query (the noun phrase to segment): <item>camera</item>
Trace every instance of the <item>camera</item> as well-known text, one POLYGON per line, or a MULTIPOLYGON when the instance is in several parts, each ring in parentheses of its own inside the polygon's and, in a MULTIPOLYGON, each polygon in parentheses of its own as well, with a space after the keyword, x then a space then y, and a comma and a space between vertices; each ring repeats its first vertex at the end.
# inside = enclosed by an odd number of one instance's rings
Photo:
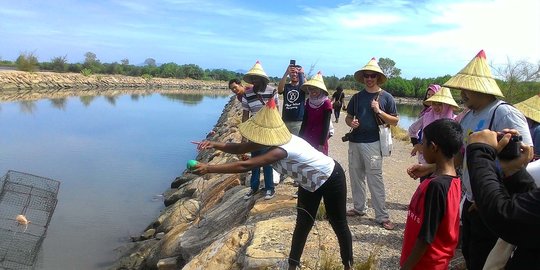
MULTIPOLYGON (((522 141, 522 136, 514 135, 513 134, 508 143, 501 151, 498 155, 499 159, 504 160, 510 160, 516 158, 520 156, 521 152, 520 146, 522 141)), ((498 134, 497 138, 499 142, 505 134, 498 134)))
POLYGON ((296 60, 290 60, 290 65, 292 66, 296 66, 296 60))
POLYGON ((349 131, 348 133, 344 133, 346 134, 341 138, 342 142, 346 142, 350 140, 351 136, 351 134, 349 131))

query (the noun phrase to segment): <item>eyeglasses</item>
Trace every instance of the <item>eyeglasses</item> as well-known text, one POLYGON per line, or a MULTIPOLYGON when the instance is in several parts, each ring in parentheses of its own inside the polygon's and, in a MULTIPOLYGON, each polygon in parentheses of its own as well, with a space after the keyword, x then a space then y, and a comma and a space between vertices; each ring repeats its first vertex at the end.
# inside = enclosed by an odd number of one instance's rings
POLYGON ((370 74, 366 73, 363 73, 363 77, 366 78, 371 78, 373 79, 378 77, 378 74, 374 73, 370 74))

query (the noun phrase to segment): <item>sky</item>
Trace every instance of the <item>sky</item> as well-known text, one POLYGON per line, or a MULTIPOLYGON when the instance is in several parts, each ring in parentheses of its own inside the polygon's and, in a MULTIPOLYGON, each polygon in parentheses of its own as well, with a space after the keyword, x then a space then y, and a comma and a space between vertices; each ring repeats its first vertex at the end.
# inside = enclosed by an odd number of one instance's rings
POLYGON ((312 75, 319 71, 324 75, 341 77, 354 74, 372 58, 391 58, 401 70, 402 77, 409 79, 415 77, 426 78, 457 74, 482 48, 486 53, 488 62, 495 67, 522 60, 540 64, 540 0, 384 0, 325 1, 321 0, 258 1, 234 0, 59 0, 38 1, 34 0, 0 0, 0 59, 13 61, 22 53, 34 53, 40 62, 50 61, 53 57, 66 56, 68 63, 84 62, 84 53, 92 51, 102 63, 118 62, 127 58, 130 64, 143 64, 146 59, 153 58, 159 63, 195 64, 205 69, 249 70, 258 59, 268 75, 282 77, 290 59, 294 59, 312 75))

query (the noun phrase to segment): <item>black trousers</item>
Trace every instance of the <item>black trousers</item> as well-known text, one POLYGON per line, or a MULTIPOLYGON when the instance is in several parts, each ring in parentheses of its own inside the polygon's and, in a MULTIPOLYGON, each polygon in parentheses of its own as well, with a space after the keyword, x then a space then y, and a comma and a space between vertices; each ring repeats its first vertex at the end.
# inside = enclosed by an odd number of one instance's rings
POLYGON ((482 270, 486 260, 490 252, 494 246, 498 238, 485 224, 481 218, 478 210, 468 211, 469 208, 472 204, 472 202, 465 200, 462 213, 462 251, 468 270, 482 270))
POLYGON ((293 235, 291 249, 289 256, 289 264, 298 266, 309 233, 314 223, 320 202, 322 197, 324 201, 328 219, 338 239, 340 250, 341 259, 343 264, 352 266, 353 261, 352 242, 352 237, 348 226, 346 214, 346 201, 347 197, 345 174, 340 164, 335 161, 335 167, 329 179, 318 189, 314 192, 310 192, 299 186, 297 206, 297 215, 296 224, 293 235))

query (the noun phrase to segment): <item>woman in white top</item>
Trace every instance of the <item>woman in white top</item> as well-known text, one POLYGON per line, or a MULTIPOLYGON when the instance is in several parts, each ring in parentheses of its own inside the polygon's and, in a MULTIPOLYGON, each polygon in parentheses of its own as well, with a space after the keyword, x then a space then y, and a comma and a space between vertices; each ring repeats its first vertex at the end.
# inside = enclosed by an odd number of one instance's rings
POLYGON ((198 150, 213 148, 229 153, 236 154, 251 152, 256 150, 270 147, 266 153, 247 160, 223 164, 211 165, 199 162, 192 172, 200 175, 208 173, 237 173, 246 172, 254 168, 269 164, 277 171, 291 177, 300 185, 297 204, 297 217, 289 257, 289 269, 296 269, 299 265, 302 252, 309 233, 312 227, 321 199, 324 201, 329 221, 339 241, 341 258, 345 270, 351 269, 353 263, 352 240, 346 217, 346 184, 344 171, 339 163, 315 149, 303 139, 290 133, 282 120, 272 98, 254 117, 239 125, 239 132, 250 141, 243 143, 227 143, 204 141, 198 143, 198 150))

